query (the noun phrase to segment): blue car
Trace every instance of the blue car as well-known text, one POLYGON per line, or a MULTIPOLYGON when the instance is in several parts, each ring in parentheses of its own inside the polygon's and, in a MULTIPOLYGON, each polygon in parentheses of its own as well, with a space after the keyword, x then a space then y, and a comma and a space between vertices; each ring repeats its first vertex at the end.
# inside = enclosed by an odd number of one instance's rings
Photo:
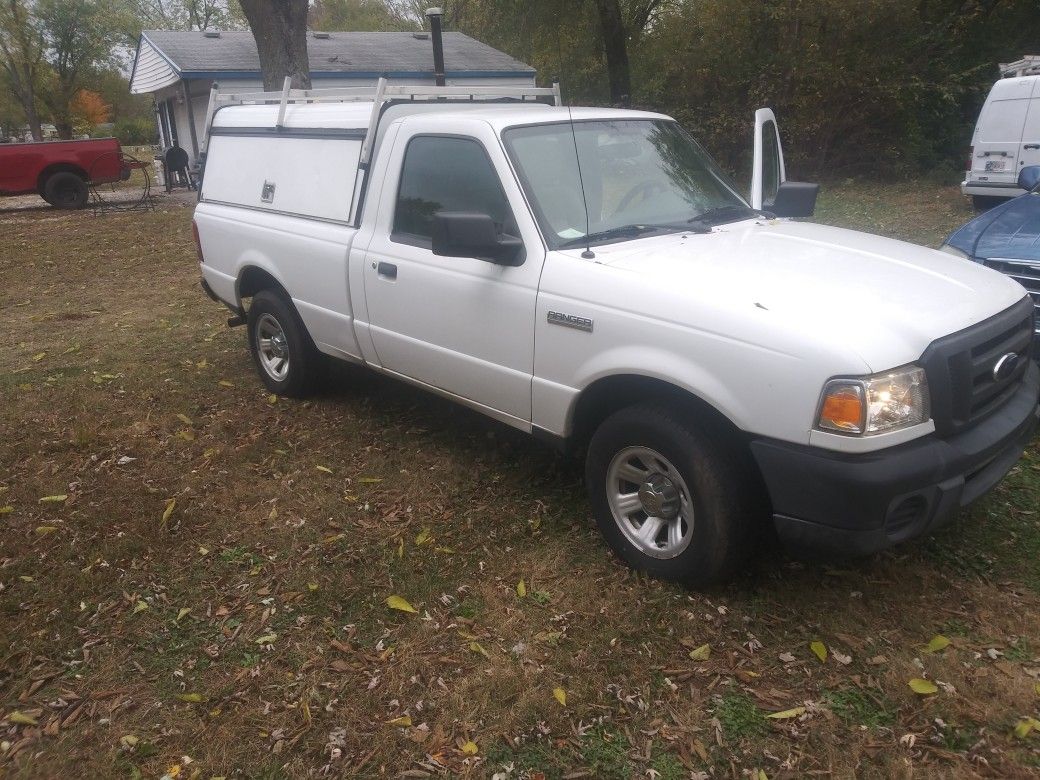
POLYGON ((1028 166, 1020 171, 1018 185, 1027 193, 1003 203, 979 215, 952 233, 945 241, 942 250, 990 267, 1012 277, 1026 288, 1034 302, 1034 326, 1033 357, 1040 360, 1040 166, 1028 166))

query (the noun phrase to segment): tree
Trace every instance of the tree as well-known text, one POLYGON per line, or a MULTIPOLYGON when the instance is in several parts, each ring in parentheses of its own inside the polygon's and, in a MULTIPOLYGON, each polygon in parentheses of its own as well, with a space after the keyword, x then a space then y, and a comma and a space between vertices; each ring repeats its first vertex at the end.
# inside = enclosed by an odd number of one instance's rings
POLYGON ((77 94, 101 68, 113 62, 115 46, 122 41, 125 19, 119 12, 119 7, 103 0, 36 0, 36 13, 47 48, 47 57, 50 67, 43 82, 42 96, 61 138, 72 138, 73 118, 72 104, 77 94))
POLYGON ((418 29, 415 20, 406 17, 385 0, 317 0, 310 8, 309 19, 310 27, 315 30, 386 31, 418 29))
POLYGON ((5 80, 21 106, 34 140, 42 140, 42 130, 38 107, 38 86, 44 59, 44 41, 42 32, 24 0, 0 0, 0 63, 5 80))
POLYGON ((98 125, 108 122, 111 118, 112 112, 111 106, 107 104, 99 93, 82 88, 71 101, 70 110, 74 128, 77 133, 88 134, 94 130, 98 125))
POLYGON ((134 0, 134 14, 140 25, 146 28, 169 30, 196 30, 241 28, 243 24, 238 5, 230 0, 134 0))
POLYGON ((256 42, 264 83, 265 90, 280 90, 287 75, 291 80, 291 87, 298 89, 309 89, 311 85, 307 45, 307 28, 308 0, 240 0, 240 4, 256 42))

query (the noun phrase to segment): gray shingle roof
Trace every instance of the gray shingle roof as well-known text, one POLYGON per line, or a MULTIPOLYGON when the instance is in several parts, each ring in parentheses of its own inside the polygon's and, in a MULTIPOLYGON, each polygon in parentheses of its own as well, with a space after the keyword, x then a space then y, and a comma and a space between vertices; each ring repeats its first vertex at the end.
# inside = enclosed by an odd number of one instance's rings
MULTIPOLYGON (((432 45, 428 35, 424 40, 409 32, 331 32, 329 38, 315 38, 308 32, 308 52, 311 71, 331 73, 433 73, 432 45)), ((164 54, 181 73, 261 72, 254 39, 249 31, 223 31, 217 39, 196 31, 144 31, 144 35, 164 54)), ((445 67, 448 74, 471 71, 534 74, 534 68, 500 51, 458 32, 445 32, 443 36, 445 67)))

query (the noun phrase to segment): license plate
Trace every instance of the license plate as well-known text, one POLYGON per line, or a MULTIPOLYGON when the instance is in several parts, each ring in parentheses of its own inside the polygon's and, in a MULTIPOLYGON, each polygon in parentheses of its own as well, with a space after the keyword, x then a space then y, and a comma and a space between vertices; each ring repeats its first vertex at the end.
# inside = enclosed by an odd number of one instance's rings
POLYGON ((987 160, 985 163, 985 170, 988 172, 1000 172, 1005 170, 1007 160, 1003 159, 997 159, 987 160))

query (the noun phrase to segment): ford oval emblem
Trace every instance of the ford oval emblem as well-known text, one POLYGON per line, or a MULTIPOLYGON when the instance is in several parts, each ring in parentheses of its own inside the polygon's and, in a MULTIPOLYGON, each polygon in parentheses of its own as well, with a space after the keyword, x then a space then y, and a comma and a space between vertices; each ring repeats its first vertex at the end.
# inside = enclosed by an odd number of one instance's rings
POLYGON ((996 362, 992 370, 992 377, 995 382, 1000 382, 1009 378, 1014 372, 1019 362, 1019 357, 1017 353, 1007 353, 1000 357, 996 362))

